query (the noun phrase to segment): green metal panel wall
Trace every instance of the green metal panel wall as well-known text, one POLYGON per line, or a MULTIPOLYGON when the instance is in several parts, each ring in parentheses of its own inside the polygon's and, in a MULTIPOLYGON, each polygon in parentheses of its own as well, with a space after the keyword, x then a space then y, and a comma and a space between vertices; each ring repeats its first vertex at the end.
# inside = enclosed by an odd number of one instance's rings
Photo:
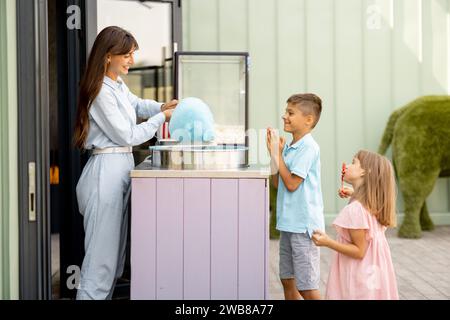
POLYGON ((17 185, 18 181, 17 156, 17 110, 16 43, 15 37, 16 23, 15 0, 1 0, 0 5, 0 118, 0 299, 18 299, 18 273, 19 275, 18 254, 18 214, 17 185))
MULTIPOLYGON (((281 116, 285 107, 285 102, 290 94, 300 92, 315 92, 324 99, 324 109, 322 119, 313 134, 321 147, 322 157, 322 180, 326 213, 329 221, 346 202, 336 197, 342 161, 351 161, 352 155, 359 149, 377 150, 387 120, 392 111, 419 96, 427 94, 448 94, 450 90, 449 74, 450 38, 450 0, 442 0, 224 0, 183 0, 183 50, 202 51, 249 51, 251 58, 249 128, 262 129, 268 126, 282 128, 281 116)), ((450 223, 449 202, 450 184, 448 179, 440 179, 427 203, 437 223, 450 223)), ((267 161, 264 150, 258 151, 261 162, 267 161)), ((400 212, 404 208, 400 197, 400 212)), ((252 149, 258 146, 253 142, 252 149)))

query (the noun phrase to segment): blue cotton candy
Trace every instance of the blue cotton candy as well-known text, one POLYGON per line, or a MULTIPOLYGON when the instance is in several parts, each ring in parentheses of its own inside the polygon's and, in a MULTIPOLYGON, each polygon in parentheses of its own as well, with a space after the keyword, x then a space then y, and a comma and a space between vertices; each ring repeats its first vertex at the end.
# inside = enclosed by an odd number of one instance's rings
POLYGON ((172 140, 173 139, 187 143, 196 142, 209 142, 215 139, 214 119, 211 111, 207 104, 205 104, 201 99, 189 97, 191 98, 186 98, 180 101, 171 118, 169 125, 169 129, 172 140))

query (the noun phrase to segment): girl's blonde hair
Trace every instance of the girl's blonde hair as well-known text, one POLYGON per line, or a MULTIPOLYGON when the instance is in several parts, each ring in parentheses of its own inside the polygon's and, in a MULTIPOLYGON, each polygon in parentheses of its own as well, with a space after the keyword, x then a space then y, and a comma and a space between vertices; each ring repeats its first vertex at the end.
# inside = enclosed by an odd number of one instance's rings
POLYGON ((356 189, 352 197, 357 200, 370 212, 375 215, 379 223, 387 227, 396 227, 396 185, 393 167, 390 161, 385 157, 373 152, 361 150, 355 156, 360 162, 362 168, 365 172, 361 186, 356 189))

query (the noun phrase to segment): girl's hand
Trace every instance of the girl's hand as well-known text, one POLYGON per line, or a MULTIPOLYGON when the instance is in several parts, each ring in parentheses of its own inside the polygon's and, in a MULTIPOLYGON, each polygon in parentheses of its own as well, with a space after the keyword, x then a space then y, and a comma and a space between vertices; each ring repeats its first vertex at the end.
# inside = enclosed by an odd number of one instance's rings
POLYGON ((315 230, 312 236, 312 240, 316 246, 320 246, 318 247, 324 246, 328 246, 329 243, 331 239, 329 237, 325 232, 319 230, 315 230))
POLYGON ((353 188, 345 186, 344 187, 339 189, 338 192, 339 197, 345 199, 343 198, 347 198, 351 197, 354 191, 353 188))
POLYGON ((179 100, 173 100, 169 102, 162 105, 161 107, 161 111, 163 112, 168 110, 175 109, 179 102, 177 101, 179 100))
POLYGON ((163 112, 166 118, 165 122, 170 122, 172 115, 174 111, 173 107, 172 109, 168 109, 164 111, 163 112))

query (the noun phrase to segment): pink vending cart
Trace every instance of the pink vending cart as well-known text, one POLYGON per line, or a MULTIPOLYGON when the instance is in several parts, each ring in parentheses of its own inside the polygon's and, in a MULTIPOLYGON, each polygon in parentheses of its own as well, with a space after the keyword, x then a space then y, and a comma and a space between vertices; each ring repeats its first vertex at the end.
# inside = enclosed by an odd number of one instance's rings
POLYGON ((248 128, 248 53, 234 53, 176 52, 175 57, 175 92, 178 99, 186 97, 197 97, 209 104, 215 120, 216 140, 208 144, 188 143, 162 139, 154 146, 150 147, 150 156, 131 172, 132 183, 131 252, 131 299, 268 299, 269 181, 269 171, 249 165, 249 147, 246 132, 248 128))
POLYGON ((142 166, 132 172, 132 214, 131 237, 131 299, 268 299, 268 216, 268 174, 262 174, 260 170, 198 171, 149 170, 142 166))

